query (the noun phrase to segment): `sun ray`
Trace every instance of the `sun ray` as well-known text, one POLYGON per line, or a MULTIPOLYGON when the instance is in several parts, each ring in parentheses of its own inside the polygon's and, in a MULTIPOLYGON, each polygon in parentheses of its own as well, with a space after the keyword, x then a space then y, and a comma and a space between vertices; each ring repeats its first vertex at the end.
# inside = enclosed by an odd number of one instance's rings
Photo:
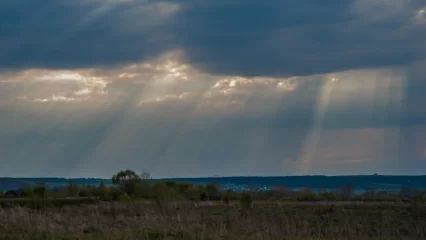
POLYGON ((334 77, 323 82, 317 102, 317 104, 314 115, 313 123, 309 131, 303 148, 301 154, 299 161, 300 161, 299 174, 304 174, 308 173, 312 171, 312 166, 315 156, 316 149, 318 146, 320 140, 325 116, 327 112, 330 101, 331 94, 333 90, 335 80, 333 82, 334 77))

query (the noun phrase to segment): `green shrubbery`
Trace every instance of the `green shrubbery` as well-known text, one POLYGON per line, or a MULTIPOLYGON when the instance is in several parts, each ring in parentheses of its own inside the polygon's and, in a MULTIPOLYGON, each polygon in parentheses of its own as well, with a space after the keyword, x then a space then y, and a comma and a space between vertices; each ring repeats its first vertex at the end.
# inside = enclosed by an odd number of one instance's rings
POLYGON ((320 200, 324 200, 333 201, 337 200, 338 198, 336 194, 337 193, 329 192, 321 192, 319 195, 320 200))
POLYGON ((78 196, 80 191, 78 185, 73 183, 70 181, 67 187, 68 195, 71 196, 78 196))
POLYGON ((297 200, 300 201, 314 201, 318 200, 317 194, 313 191, 310 189, 306 189, 302 191, 301 191, 297 197, 297 200))
MULTIPOLYGON (((240 193, 230 190, 220 190, 216 184, 196 185, 186 182, 179 182, 152 180, 149 174, 143 173, 139 175, 130 170, 124 170, 119 172, 112 177, 113 186, 108 186, 102 182, 97 186, 93 185, 78 185, 70 181, 64 188, 54 191, 47 189, 43 183, 39 183, 33 188, 25 189, 23 194, 24 198, 35 199, 55 199, 79 197, 82 198, 93 198, 105 201, 129 201, 152 200, 158 201, 177 200, 191 200, 195 201, 218 200, 228 204, 232 201, 239 200, 243 208, 249 208, 254 200, 285 201, 335 201, 339 200, 376 201, 399 201, 405 198, 403 194, 391 194, 386 192, 370 190, 363 194, 359 195, 354 195, 352 186, 348 185, 343 186, 339 192, 327 192, 324 190, 319 193, 314 192, 312 189, 306 189, 299 191, 293 191, 289 190, 284 187, 278 187, 274 190, 262 191, 258 192, 253 190, 240 193)), ((409 199, 413 201, 420 202, 426 202, 426 194, 422 193, 418 193, 409 199)), ((4 195, 0 191, 0 197, 4 195)))
POLYGON ((245 192, 241 194, 240 200, 240 204, 242 208, 247 209, 251 208, 253 203, 253 198, 250 193, 246 192, 245 192))

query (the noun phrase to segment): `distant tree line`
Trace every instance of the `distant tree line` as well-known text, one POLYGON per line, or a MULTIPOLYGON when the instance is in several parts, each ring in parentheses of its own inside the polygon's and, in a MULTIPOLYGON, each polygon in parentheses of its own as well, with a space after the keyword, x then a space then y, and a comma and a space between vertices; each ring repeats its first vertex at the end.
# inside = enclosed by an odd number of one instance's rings
MULTIPOLYGON (((37 183, 35 187, 25 189, 22 194, 22 197, 35 199, 70 198, 95 198, 104 201, 130 201, 153 200, 158 202, 170 200, 215 201, 222 201, 228 204, 232 201, 239 200, 244 207, 251 207, 253 200, 296 201, 348 201, 352 200, 365 201, 402 201, 406 200, 415 201, 426 201, 426 195, 423 191, 414 193, 407 188, 401 188, 400 193, 390 193, 382 191, 376 191, 372 188, 364 193, 356 195, 352 186, 348 184, 341 187, 339 191, 332 191, 322 190, 316 192, 309 188, 296 191, 289 190, 284 186, 279 186, 272 190, 259 191, 253 187, 247 191, 239 192, 222 189, 216 184, 212 183, 205 185, 196 185, 186 182, 165 181, 152 179, 149 173, 143 172, 139 174, 131 170, 123 170, 116 173, 111 179, 113 184, 109 186, 102 182, 98 185, 82 185, 76 184, 70 181, 67 186, 56 190, 51 190, 47 189, 44 183, 37 183)), ((0 191, 0 196, 4 196, 4 191, 0 191)))

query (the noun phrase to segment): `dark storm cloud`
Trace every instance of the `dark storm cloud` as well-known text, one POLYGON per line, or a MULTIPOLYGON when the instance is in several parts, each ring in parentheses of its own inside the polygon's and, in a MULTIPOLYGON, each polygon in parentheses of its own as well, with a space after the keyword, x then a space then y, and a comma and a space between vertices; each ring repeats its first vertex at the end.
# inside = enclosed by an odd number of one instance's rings
POLYGON ((158 29, 168 14, 174 10, 172 6, 151 1, 108 1, 86 0, 69 1, 63 0, 49 0, 38 2, 27 0, 21 1, 1 1, 0 6, 0 68, 79 68, 123 64, 142 60, 169 49, 168 33, 158 29))
POLYGON ((422 1, 393 1, 340 1, 320 1, 305 0, 301 1, 215 1, 209 4, 198 3, 195 1, 179 15, 185 34, 180 36, 191 61, 197 66, 216 72, 231 74, 283 76, 281 75, 304 75, 360 68, 370 68, 397 65, 405 65, 413 61, 425 58, 425 48, 422 42, 426 39, 425 27, 413 24, 413 18, 422 5, 422 1))
POLYGON ((242 1, 238 0, 172 1, 99 1, 95 0, 34 2, 29 0, 15 1, 1 1, 0 6, 0 68, 27 68, 31 67, 64 68, 91 67, 123 64, 147 59, 174 48, 183 48, 187 59, 197 67, 219 74, 278 76, 305 75, 361 68, 369 68, 409 64, 417 60, 425 59, 426 24, 418 13, 425 5, 422 0, 404 1, 393 0, 389 1, 342 0, 324 1, 305 0, 301 1, 242 1))

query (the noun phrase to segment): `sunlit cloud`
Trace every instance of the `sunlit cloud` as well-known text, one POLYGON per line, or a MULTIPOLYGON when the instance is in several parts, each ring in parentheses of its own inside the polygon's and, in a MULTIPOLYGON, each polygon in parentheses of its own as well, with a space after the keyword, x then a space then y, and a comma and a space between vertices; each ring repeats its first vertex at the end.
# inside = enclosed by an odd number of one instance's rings
POLYGON ((164 96, 152 98, 144 99, 139 102, 140 107, 141 106, 147 104, 154 103, 158 103, 168 101, 182 100, 186 99, 191 96, 191 94, 187 92, 183 92, 185 93, 177 94, 169 94, 164 96))
POLYGON ((4 78, 0 76, 0 79, 4 79, 1 83, 5 84, 9 83, 15 85, 17 89, 22 89, 16 96, 16 100, 24 100, 30 102, 39 102, 37 103, 50 102, 65 103, 86 101, 94 98, 107 95, 107 87, 110 82, 100 76, 91 75, 90 70, 72 71, 63 71, 39 69, 31 69, 4 78))
MULTIPOLYGON (((59 96, 54 95, 48 98, 38 99, 34 99, 33 102, 45 103, 50 102, 73 102, 78 100, 75 98, 71 97, 59 96)), ((77 99, 79 100, 83 100, 81 99, 77 99)))
POLYGON ((278 82, 277 87, 280 90, 282 90, 286 92, 291 92, 295 90, 298 86, 299 82, 297 77, 293 77, 293 78, 286 79, 283 81, 278 82))
POLYGON ((333 77, 332 79, 331 77, 331 82, 336 82, 340 80, 339 78, 333 77))
POLYGON ((424 9, 419 10, 415 17, 417 21, 419 21, 423 23, 426 23, 426 8, 422 8, 424 9))
POLYGON ((121 78, 125 78, 130 79, 135 78, 140 76, 140 74, 135 73, 131 74, 133 73, 122 73, 117 77, 121 78))

